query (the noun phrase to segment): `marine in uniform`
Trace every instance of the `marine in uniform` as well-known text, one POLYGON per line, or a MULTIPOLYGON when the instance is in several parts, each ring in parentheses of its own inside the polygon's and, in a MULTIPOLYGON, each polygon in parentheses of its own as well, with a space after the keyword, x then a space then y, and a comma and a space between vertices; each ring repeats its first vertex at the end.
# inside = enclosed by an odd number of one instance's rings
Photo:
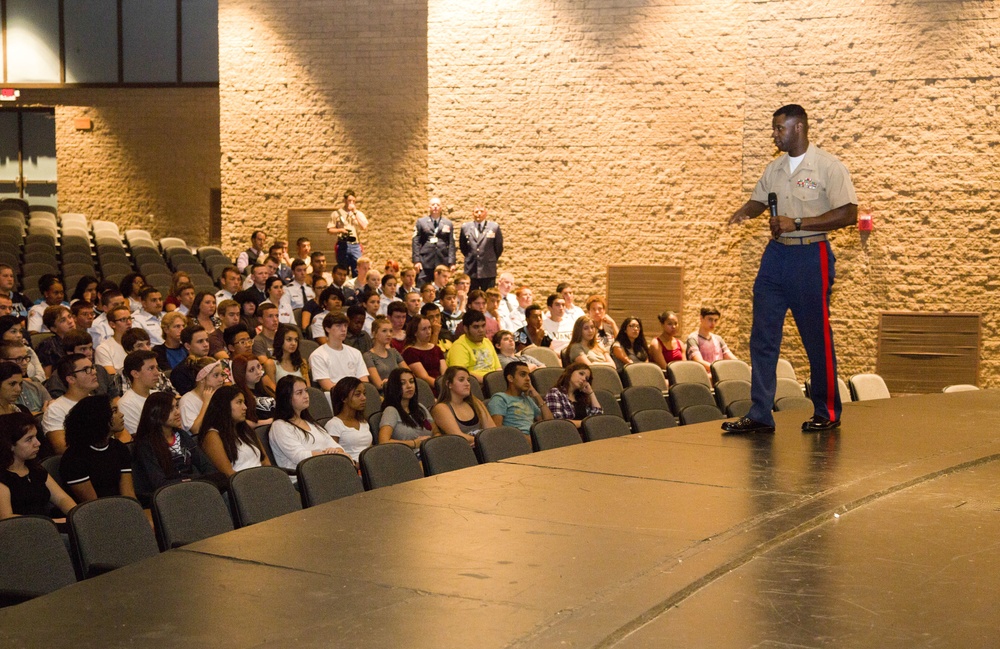
POLYGON ((814 416, 802 425, 803 432, 831 430, 840 426, 841 406, 837 378, 837 369, 829 311, 829 298, 835 275, 834 257, 825 233, 856 224, 858 199, 847 168, 835 157, 808 142, 808 116, 801 106, 793 104, 780 107, 772 116, 772 138, 782 155, 768 165, 748 201, 733 214, 728 223, 735 224, 758 216, 767 209, 769 195, 774 194, 777 200, 770 221, 772 237, 764 252, 753 290, 753 320, 750 343, 752 373, 751 390, 752 406, 746 417, 722 425, 727 433, 774 433, 772 410, 777 381, 776 370, 786 312, 791 310, 808 356, 811 370, 811 396, 814 406, 814 416))

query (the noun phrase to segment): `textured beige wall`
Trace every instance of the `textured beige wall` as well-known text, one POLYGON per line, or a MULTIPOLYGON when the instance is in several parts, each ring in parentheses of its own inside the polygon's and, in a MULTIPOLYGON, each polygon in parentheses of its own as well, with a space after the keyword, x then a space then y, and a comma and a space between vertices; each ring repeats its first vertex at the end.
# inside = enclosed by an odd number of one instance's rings
MULTIPOLYGON (((246 0, 220 1, 220 87, 222 120, 223 244, 232 253, 246 248, 253 229, 264 229, 270 240, 287 237, 287 210, 338 205, 345 187, 358 191, 359 205, 372 221, 372 234, 363 236, 365 247, 398 258, 407 250, 412 224, 408 217, 426 205, 427 89, 426 2, 345 0, 271 2, 246 0)), ((313 241, 313 249, 328 251, 333 264, 332 241, 313 241)))
POLYGON ((211 188, 220 187, 219 154, 219 91, 213 88, 131 89, 23 89, 20 104, 55 107, 59 208, 65 212, 81 212, 93 219, 113 221, 123 230, 129 227, 145 228, 156 237, 179 236, 193 245, 207 244, 211 188), (77 131, 73 124, 76 117, 89 117, 94 122, 92 131, 77 131))
MULTIPOLYGON (((723 222, 743 202, 774 151, 769 139, 770 113, 782 103, 801 102, 812 114, 813 140, 845 160, 863 202, 874 210, 876 230, 866 242, 853 230, 833 236, 839 266, 832 313, 843 375, 872 370, 878 311, 892 309, 981 311, 984 315, 982 377, 988 385, 1000 385, 997 258, 1000 230, 995 219, 998 7, 995 2, 742 0, 501 0, 368 3, 325 0, 280 3, 246 0, 220 2, 222 171, 226 243, 232 251, 242 248, 254 227, 284 237, 286 209, 334 203, 348 184, 362 193, 363 207, 375 220, 365 242, 378 259, 408 257, 409 230, 431 194, 439 193, 461 222, 476 202, 484 202, 504 226, 508 249, 502 264, 543 294, 564 278, 576 283, 578 295, 603 290, 607 262, 683 265, 686 270, 685 331, 694 326, 699 305, 712 302, 727 314, 720 329, 740 356, 747 357, 751 286, 767 234, 763 220, 732 229, 723 222)), ((804 378, 808 372, 794 328, 789 325, 786 352, 804 378)))

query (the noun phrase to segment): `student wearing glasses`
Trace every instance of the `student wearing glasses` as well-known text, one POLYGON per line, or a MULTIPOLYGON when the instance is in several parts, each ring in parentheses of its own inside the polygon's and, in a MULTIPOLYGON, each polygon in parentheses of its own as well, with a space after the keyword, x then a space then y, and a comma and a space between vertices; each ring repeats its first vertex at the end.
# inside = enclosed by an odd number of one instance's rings
POLYGON ((133 318, 130 308, 125 306, 119 306, 113 308, 108 314, 108 321, 112 331, 112 337, 105 340, 96 348, 94 355, 94 363, 101 366, 110 374, 116 374, 121 371, 127 354, 122 344, 122 337, 128 330, 132 328, 133 318))
POLYGON ((89 395, 99 386, 93 362, 82 354, 68 354, 57 364, 56 371, 62 381, 67 387, 66 393, 50 403, 44 414, 42 421, 42 429, 47 440, 56 454, 63 454, 67 448, 64 422, 67 414, 76 404, 89 395))

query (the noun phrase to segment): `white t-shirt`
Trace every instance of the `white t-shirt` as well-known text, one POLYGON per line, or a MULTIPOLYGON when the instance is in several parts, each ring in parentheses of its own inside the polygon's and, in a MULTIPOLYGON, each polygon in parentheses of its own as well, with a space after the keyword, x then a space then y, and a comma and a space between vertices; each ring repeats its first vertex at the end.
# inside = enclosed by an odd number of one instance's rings
POLYGON ((135 435, 141 416, 142 410, 147 398, 140 395, 130 388, 124 394, 120 399, 118 404, 119 410, 123 415, 125 427, 130 434, 135 435))
POLYGON ((103 342, 95 351, 94 356, 94 363, 106 367, 113 367, 116 373, 122 371, 124 363, 126 357, 126 353, 122 345, 113 338, 109 338, 103 342))
POLYGON ((347 426, 337 417, 333 417, 326 423, 326 430, 344 449, 356 463, 361 452, 372 444, 372 436, 368 422, 360 422, 360 429, 355 429, 347 426))
POLYGON ((329 310, 324 310, 315 316, 310 323, 310 334, 313 339, 326 336, 325 332, 322 325, 325 316, 329 314, 329 310))
POLYGON ((354 348, 346 345, 340 350, 335 350, 327 344, 319 347, 311 354, 308 360, 314 381, 318 383, 322 379, 328 379, 335 384, 342 378, 349 376, 360 378, 367 377, 369 374, 361 352, 354 348))
POLYGON ((64 421, 67 414, 78 402, 70 400, 64 395, 51 402, 44 415, 42 421, 42 428, 45 434, 57 430, 64 430, 64 421))
POLYGON ((203 401, 193 389, 185 394, 180 398, 179 405, 183 429, 190 431, 193 424, 201 411, 203 405, 203 401))
POLYGON ((315 424, 310 424, 310 433, 307 437, 305 432, 287 421, 281 420, 275 420, 271 426, 269 435, 271 448, 278 467, 295 470, 299 462, 312 456, 313 452, 331 448, 342 448, 323 428, 315 424))
POLYGON ((258 448, 238 440, 237 447, 237 458, 232 464, 234 471, 240 471, 249 468, 261 466, 261 456, 258 448))

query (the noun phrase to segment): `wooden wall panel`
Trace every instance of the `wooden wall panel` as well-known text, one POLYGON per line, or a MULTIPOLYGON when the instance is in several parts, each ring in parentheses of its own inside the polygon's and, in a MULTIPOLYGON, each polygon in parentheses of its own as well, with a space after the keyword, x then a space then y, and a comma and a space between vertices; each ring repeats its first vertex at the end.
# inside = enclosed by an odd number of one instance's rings
MULTIPOLYGON (((676 311, 680 320, 683 306, 683 268, 675 266, 631 265, 609 265, 607 278, 609 314, 620 326, 623 319, 631 316, 638 317, 642 322, 646 338, 650 340, 662 331, 656 316, 662 311, 669 310, 676 311)), ((577 295, 576 300, 584 309, 586 296, 577 295)), ((685 324, 681 320, 679 332, 686 331, 685 324)))
POLYGON ((885 381, 892 394, 940 392, 943 387, 954 384, 967 384, 978 385, 978 369, 980 353, 980 313, 911 312, 881 312, 880 319, 876 371, 885 381))

